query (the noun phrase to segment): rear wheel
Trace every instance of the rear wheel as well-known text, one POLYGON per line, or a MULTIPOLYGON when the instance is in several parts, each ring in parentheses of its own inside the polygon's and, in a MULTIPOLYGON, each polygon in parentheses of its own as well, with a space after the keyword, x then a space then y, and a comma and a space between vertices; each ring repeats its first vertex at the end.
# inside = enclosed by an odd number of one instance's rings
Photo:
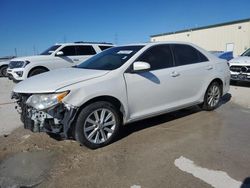
POLYGON ((2 66, 0 69, 0 77, 7 77, 7 70, 8 66, 2 66))
POLYGON ((118 134, 120 125, 121 125, 121 119, 118 111, 114 105, 108 102, 100 101, 101 102, 96 102, 89 105, 83 109, 82 110, 79 115, 77 120, 76 122, 75 133, 77 142, 78 141, 89 148, 94 149, 107 145, 113 141, 114 139, 118 134))
POLYGON ((44 68, 36 68, 32 70, 31 70, 28 75, 28 77, 29 77, 33 76, 49 71, 44 68))
POLYGON ((220 100, 220 99, 222 95, 222 89, 219 83, 217 82, 212 82, 209 86, 207 90, 205 95, 203 104, 201 106, 203 110, 205 110, 209 111, 213 110, 218 107, 220 100))

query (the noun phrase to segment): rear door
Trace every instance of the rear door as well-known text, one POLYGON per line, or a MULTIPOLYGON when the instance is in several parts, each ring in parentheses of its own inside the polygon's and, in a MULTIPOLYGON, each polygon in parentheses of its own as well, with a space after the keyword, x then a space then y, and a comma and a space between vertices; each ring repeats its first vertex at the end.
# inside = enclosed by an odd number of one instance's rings
POLYGON ((208 60, 202 53, 195 48, 189 45, 183 44, 172 44, 171 46, 174 56, 175 62, 175 66, 174 73, 176 74, 175 79, 175 84, 182 87, 175 88, 176 94, 175 96, 176 106, 184 105, 194 103, 198 101, 204 92, 204 88, 207 87, 207 83, 211 76, 213 71, 214 67, 213 63, 208 60))

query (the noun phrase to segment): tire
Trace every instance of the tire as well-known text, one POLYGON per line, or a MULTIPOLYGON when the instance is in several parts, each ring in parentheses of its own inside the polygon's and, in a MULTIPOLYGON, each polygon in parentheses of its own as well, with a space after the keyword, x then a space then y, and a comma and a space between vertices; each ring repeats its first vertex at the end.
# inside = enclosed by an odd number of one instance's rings
POLYGON ((91 149, 96 149, 107 145, 111 143, 118 135, 121 124, 121 117, 118 111, 114 105, 108 102, 103 101, 99 101, 91 104, 82 109, 76 121, 75 132, 76 140, 87 147, 91 149), (106 121, 106 126, 105 124, 106 121))
POLYGON ((49 71, 43 68, 36 68, 32 70, 31 70, 28 75, 28 77, 29 77, 33 76, 49 71))
POLYGON ((208 87, 204 97, 204 101, 201 105, 202 110, 211 111, 215 109, 219 106, 219 104, 222 94, 222 90, 221 85, 217 82, 212 82, 208 87))
POLYGON ((8 66, 2 66, 0 69, 0 77, 7 77, 7 70, 8 66))

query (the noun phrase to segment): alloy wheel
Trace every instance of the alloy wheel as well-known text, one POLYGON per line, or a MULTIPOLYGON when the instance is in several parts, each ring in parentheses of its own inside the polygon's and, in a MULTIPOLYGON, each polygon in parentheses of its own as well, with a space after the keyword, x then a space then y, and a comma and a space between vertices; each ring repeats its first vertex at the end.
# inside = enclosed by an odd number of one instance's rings
POLYGON ((207 102, 209 106, 214 107, 218 104, 221 96, 221 93, 220 89, 218 85, 212 85, 209 89, 208 91, 207 102))
POLYGON ((115 115, 108 109, 104 108, 100 108, 92 112, 86 119, 84 123, 83 131, 86 138, 86 139, 92 143, 96 144, 100 144, 107 141, 112 135, 113 134, 116 127, 116 122, 115 115))

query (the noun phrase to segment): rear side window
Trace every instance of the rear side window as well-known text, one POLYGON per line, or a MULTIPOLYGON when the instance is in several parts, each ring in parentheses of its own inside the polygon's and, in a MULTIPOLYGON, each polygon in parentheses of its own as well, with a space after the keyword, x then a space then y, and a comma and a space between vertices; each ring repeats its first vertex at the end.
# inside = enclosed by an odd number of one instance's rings
POLYGON ((151 66, 151 70, 155 70, 160 69, 171 67, 173 66, 173 60, 171 51, 169 45, 158 45, 152 47, 142 54, 137 60, 138 61, 143 61, 149 63, 151 66))
POLYGON ((62 51, 64 54, 64 56, 75 56, 76 55, 75 46, 68 46, 64 47, 64 48, 59 51, 62 51))
POLYGON ((193 47, 188 45, 177 44, 173 44, 172 47, 174 54, 176 67, 177 66, 192 64, 208 61, 208 60, 203 54, 193 47))
POLYGON ((113 47, 111 46, 99 46, 99 48, 103 51, 107 49, 113 47))
POLYGON ((86 44, 86 46, 80 45, 79 46, 75 46, 76 50, 76 54, 79 55, 92 55, 96 54, 96 52, 92 46, 91 45, 87 46, 86 44))

